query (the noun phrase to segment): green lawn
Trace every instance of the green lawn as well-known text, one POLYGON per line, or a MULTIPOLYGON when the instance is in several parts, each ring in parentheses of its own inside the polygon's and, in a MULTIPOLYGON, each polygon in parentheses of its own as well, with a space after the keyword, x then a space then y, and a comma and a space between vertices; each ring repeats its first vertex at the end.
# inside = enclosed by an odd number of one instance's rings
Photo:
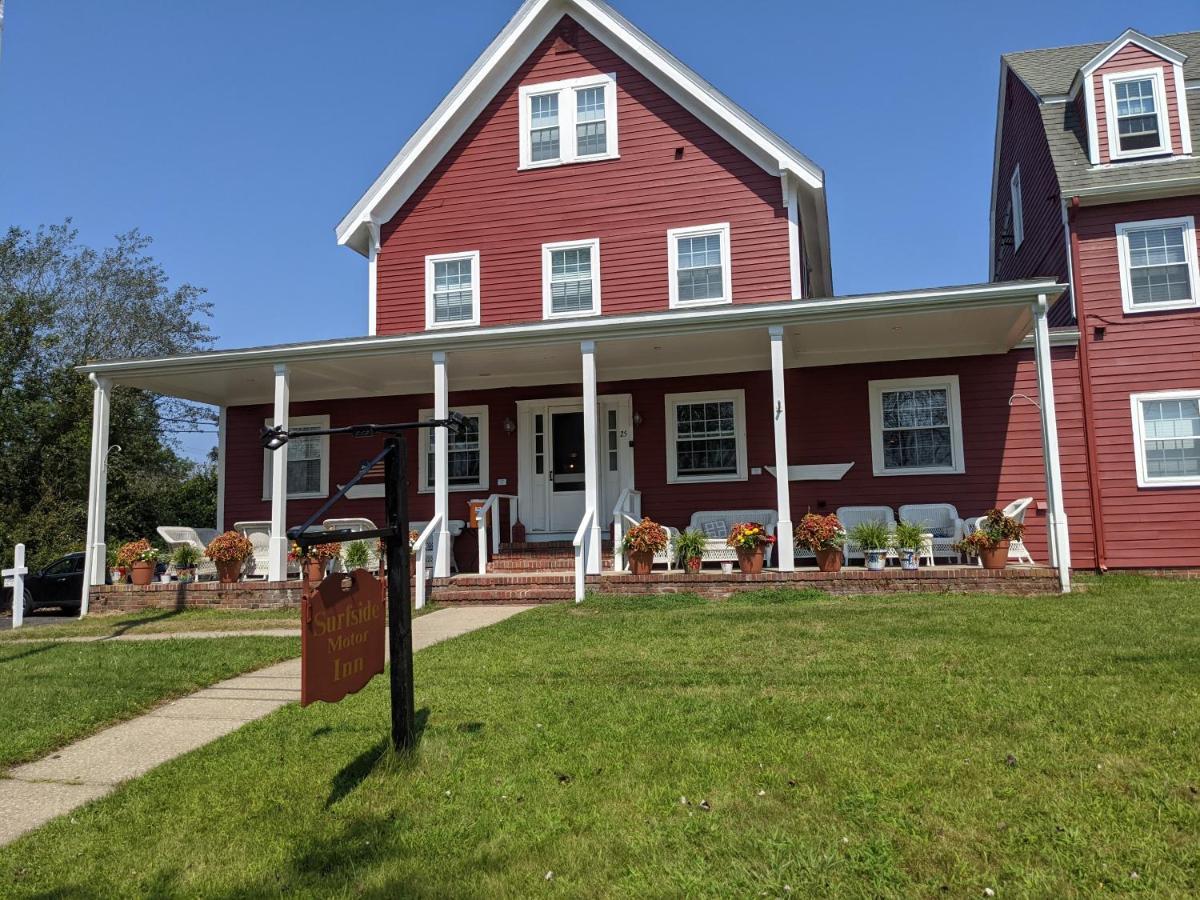
POLYGON ((111 636, 126 634, 174 633, 174 632, 268 628, 300 628, 299 608, 251 610, 195 608, 180 610, 150 609, 129 613, 109 614, 90 614, 85 618, 61 624, 36 625, 0 632, 0 642, 15 640, 45 639, 78 636, 111 636))
POLYGON ((0 884, 13 895, 258 897, 285 892, 314 897, 473 896, 929 896, 1066 897, 1113 893, 1195 896, 1200 885, 1200 584, 1115 578, 1067 598, 917 596, 847 599, 771 591, 718 603, 689 598, 605 599, 539 609, 417 654, 415 667, 425 732, 411 764, 385 754, 386 680, 337 705, 284 708, 27 837, 0 855, 0 884))
POLYGON ((0 646, 0 768, 38 757, 106 725, 130 717, 166 699, 183 695, 233 675, 299 655, 298 638, 234 638, 98 643, 8 643, 0 646))

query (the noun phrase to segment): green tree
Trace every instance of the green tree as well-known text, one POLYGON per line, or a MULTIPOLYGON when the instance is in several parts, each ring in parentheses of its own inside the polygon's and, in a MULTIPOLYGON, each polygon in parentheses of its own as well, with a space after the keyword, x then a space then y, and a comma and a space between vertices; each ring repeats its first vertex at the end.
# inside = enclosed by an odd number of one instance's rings
MULTIPOLYGON (((89 360, 154 356, 189 352, 210 347, 213 339, 206 320, 212 314, 200 288, 187 284, 171 286, 164 270, 147 252, 151 239, 135 231, 116 237, 116 245, 98 251, 81 245, 70 221, 32 231, 12 227, 0 239, 0 453, 0 558, 9 559, 14 542, 25 541, 32 566, 84 545, 91 428, 92 385, 74 368, 89 360)), ((207 526, 215 517, 216 476, 213 460, 198 464, 179 455, 176 432, 212 429, 216 419, 212 409, 118 386, 112 394, 110 441, 121 448, 109 456, 107 533, 110 541, 154 534, 154 528, 165 521, 207 526)))

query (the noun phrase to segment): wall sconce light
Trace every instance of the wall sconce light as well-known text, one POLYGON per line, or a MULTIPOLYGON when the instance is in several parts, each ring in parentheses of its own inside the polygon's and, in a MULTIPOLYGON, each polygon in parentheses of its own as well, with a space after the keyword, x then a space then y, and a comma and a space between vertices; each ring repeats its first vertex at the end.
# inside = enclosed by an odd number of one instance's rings
POLYGON ((503 421, 502 425, 505 432, 510 435, 516 431, 516 424, 511 417, 506 417, 503 421))
POLYGON ((634 412, 632 419, 632 424, 636 427, 640 427, 643 422, 643 418, 639 412, 634 412))

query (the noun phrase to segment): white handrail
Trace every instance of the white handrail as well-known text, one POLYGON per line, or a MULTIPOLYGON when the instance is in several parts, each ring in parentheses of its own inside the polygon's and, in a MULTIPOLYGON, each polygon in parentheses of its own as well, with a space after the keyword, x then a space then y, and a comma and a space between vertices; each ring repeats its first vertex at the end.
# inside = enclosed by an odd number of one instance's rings
POLYGON ((411 549, 410 566, 414 575, 415 597, 414 605, 417 610, 422 609, 425 604, 426 588, 425 565, 425 547, 431 535, 440 531, 441 527, 441 515, 435 515, 429 522, 413 544, 411 549))
POLYGON ((586 510, 573 540, 573 544, 575 559, 575 602, 580 603, 584 597, 586 581, 586 571, 589 540, 588 535, 595 518, 595 510, 589 506, 586 510))
POLYGON ((624 567, 623 552, 623 540, 624 526, 626 519, 633 524, 640 522, 641 508, 641 492, 631 487, 623 490, 612 511, 613 521, 612 525, 613 543, 613 571, 618 572, 622 571, 624 567))
POLYGON ((492 534, 491 551, 493 555, 499 552, 500 540, 500 529, 499 524, 500 502, 503 498, 509 500, 509 515, 510 533, 517 520, 517 507, 518 499, 517 495, 501 494, 492 494, 476 512, 476 521, 478 528, 478 574, 486 574, 488 557, 488 515, 491 515, 491 530, 492 534))

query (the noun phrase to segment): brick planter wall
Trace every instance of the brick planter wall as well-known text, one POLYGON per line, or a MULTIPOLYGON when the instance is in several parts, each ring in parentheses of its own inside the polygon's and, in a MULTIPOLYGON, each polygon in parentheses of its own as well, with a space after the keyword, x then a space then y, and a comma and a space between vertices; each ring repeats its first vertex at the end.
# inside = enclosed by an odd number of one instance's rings
POLYGON ((250 581, 227 585, 213 581, 136 586, 128 584, 97 586, 92 588, 89 610, 93 612, 124 612, 148 609, 179 609, 216 607, 234 609, 299 608, 303 582, 294 580, 283 582, 250 581))

